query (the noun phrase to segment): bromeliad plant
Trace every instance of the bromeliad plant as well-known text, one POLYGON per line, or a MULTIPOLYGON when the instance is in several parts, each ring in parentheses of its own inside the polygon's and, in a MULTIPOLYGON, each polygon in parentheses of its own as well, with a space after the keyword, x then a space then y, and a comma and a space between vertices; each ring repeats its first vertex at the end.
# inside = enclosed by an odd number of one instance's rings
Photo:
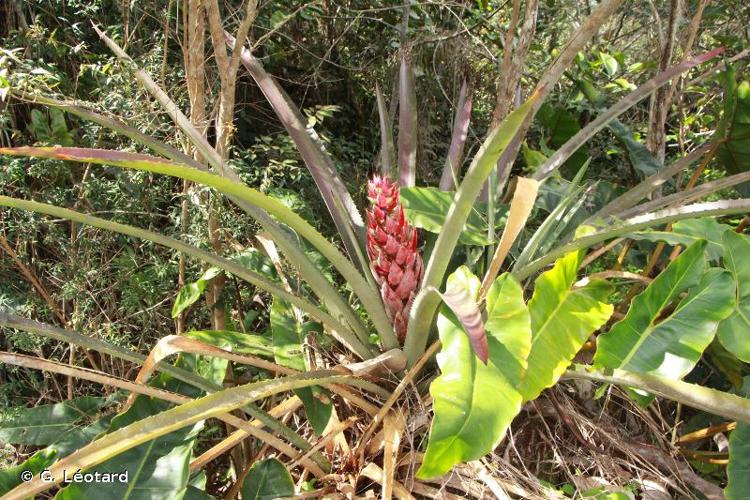
MULTIPOLYGON (((638 204, 660 185, 695 162, 707 162, 721 149, 747 148, 747 139, 737 133, 736 110, 748 104, 746 93, 734 98, 714 139, 607 204, 577 228, 567 223, 582 212, 582 173, 567 185, 556 208, 519 250, 513 267, 504 264, 528 219, 543 183, 585 142, 619 115, 683 72, 713 58, 717 52, 689 59, 659 74, 603 112, 546 160, 531 178, 518 178, 508 211, 500 208, 494 182, 486 204, 477 203, 483 184, 509 172, 533 118, 571 60, 622 1, 602 1, 540 81, 530 98, 490 132, 462 177, 459 168, 471 110, 459 104, 442 189, 415 187, 417 117, 409 63, 401 61, 399 136, 396 152, 382 95, 378 94, 383 146, 380 157, 383 177, 375 177, 368 189, 370 204, 365 222, 325 151, 305 128, 298 109, 252 54, 243 49, 240 58, 286 127, 317 184, 341 238, 341 246, 330 242, 305 220, 278 201, 244 184, 158 86, 105 34, 100 35, 167 112, 206 160, 205 165, 117 120, 76 104, 18 93, 108 127, 162 156, 69 147, 25 147, 0 149, 1 154, 115 166, 190 180, 225 195, 263 227, 310 292, 295 293, 257 253, 230 259, 153 232, 47 204, 0 195, 0 205, 42 213, 142 239, 171 248, 213 267, 181 298, 183 308, 220 269, 273 295, 270 346, 237 332, 199 332, 162 339, 148 357, 78 334, 0 312, 0 325, 27 330, 143 365, 136 383, 112 378, 105 374, 4 352, 0 361, 93 380, 176 405, 145 408, 157 401, 139 397, 110 423, 100 425, 108 432, 94 441, 95 431, 68 447, 51 443, 50 452, 35 457, 36 471, 49 467, 57 481, 63 469, 109 470, 143 455, 141 447, 158 442, 183 458, 184 472, 173 488, 187 488, 188 475, 252 434, 322 478, 332 465, 306 441, 279 420, 280 413, 267 413, 251 403, 275 393, 295 390, 315 431, 322 434, 332 420, 328 389, 363 409, 373 418, 358 447, 357 466, 371 472, 366 444, 414 376, 437 351, 438 376, 432 380, 433 418, 418 478, 433 478, 449 471, 454 465, 482 457, 498 445, 522 406, 565 377, 624 385, 642 405, 657 395, 750 424, 750 400, 681 381, 715 337, 742 359, 749 362, 746 334, 748 248, 750 240, 709 217, 750 212, 750 199, 685 204, 750 179, 746 171, 679 193, 638 204), (612 313, 610 278, 622 275, 580 276, 588 248, 623 236, 666 241, 687 247, 632 303, 624 318, 607 329, 612 313), (361 362, 338 368, 352 375, 392 372, 400 382, 394 391, 387 376, 380 385, 336 372, 310 370, 298 349, 307 331, 302 320, 311 320, 361 362), (192 443, 204 420, 215 416, 238 430, 208 454, 190 462, 192 443), (285 377, 227 389, 220 387, 228 361, 249 364, 285 377), (351 304, 319 270, 299 244, 302 239, 323 256, 350 287, 358 304, 351 304), (574 356, 594 333, 602 331, 593 365, 571 367, 574 356), (467 246, 485 252, 487 265, 457 266, 451 261, 467 246), (713 227, 713 232, 652 231, 648 228, 684 221, 713 227), (355 385, 383 400, 379 409, 340 384, 355 385), (416 227, 437 233, 421 250, 416 227), (251 424, 228 413, 239 408, 256 421, 251 424), (174 353, 183 353, 174 367, 162 360, 174 353), (191 392, 177 394, 181 382, 191 385, 191 392), (163 375, 146 385, 154 369, 163 375), (503 231, 495 238, 497 222, 503 231)), ((254 465, 246 484, 256 489, 259 475, 276 473, 287 497, 289 475, 277 461, 254 465)), ((37 477, 25 484, 11 483, 7 498, 26 498, 53 486, 37 477)), ((382 481, 393 487, 394 451, 386 445, 382 481)))

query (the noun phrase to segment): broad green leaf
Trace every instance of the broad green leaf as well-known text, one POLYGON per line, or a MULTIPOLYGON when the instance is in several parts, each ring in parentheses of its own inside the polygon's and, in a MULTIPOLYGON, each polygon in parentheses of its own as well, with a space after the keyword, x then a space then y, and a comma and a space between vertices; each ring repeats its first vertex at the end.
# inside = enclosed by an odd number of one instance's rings
POLYGON ((205 471, 202 470, 192 476, 189 480, 183 500, 211 500, 213 497, 207 494, 205 491, 207 483, 207 477, 205 471))
MULTIPOLYGON (((211 280, 220 274, 221 270, 217 267, 209 267, 197 281, 185 285, 180 289, 174 303, 171 314, 174 319, 194 303, 199 300, 211 280)), ((231 259, 239 264, 252 271, 262 274, 266 276, 274 281, 278 281, 273 265, 258 251, 251 247, 231 259)))
POLYGON ((704 353, 704 357, 709 364, 714 369, 727 379, 735 389, 740 389, 743 384, 743 379, 744 363, 733 354, 727 350, 719 340, 718 335, 704 353))
MULTIPOLYGON (((747 498, 748 492, 750 492, 750 423, 738 422, 736 429, 732 431, 729 441, 729 462, 727 466, 727 476, 728 484, 724 491, 726 500, 742 500, 747 498)), ((750 377, 746 377, 741 392, 744 397, 750 397, 750 377)))
MULTIPOLYGON (((274 299, 270 311, 270 319, 273 342, 274 359, 278 364, 304 372, 306 368, 303 352, 302 344, 304 337, 301 326, 295 317, 291 305, 281 299, 274 299)), ((316 434, 321 435, 330 420, 332 409, 331 403, 321 401, 321 399, 329 401, 326 391, 319 387, 313 386, 294 391, 304 404, 306 415, 316 434)))
POLYGON ((108 398, 101 398, 87 396, 55 404, 41 406, 30 408, 12 408, 0 414, 0 442, 16 444, 43 446, 49 445, 59 440, 62 435, 75 428, 75 424, 89 416, 93 415, 108 402, 108 398))
POLYGON ((636 240, 662 241, 672 245, 682 245, 687 247, 701 239, 708 242, 706 249, 709 259, 717 261, 725 254, 722 239, 725 232, 732 229, 729 225, 719 223, 714 217, 682 220, 674 223, 671 231, 663 231, 649 230, 632 233, 628 236, 636 240))
POLYGON ((648 149, 644 143, 636 139, 629 127, 616 118, 607 124, 608 127, 612 132, 621 142, 625 148, 633 168, 640 173, 642 177, 647 177, 656 173, 663 167, 648 149))
MULTIPOLYGON (((716 155, 717 160, 729 174, 736 174, 750 170, 750 81, 736 82, 734 69, 730 66, 726 72, 724 113, 716 132, 716 137, 720 140, 716 155)), ((737 191, 745 197, 750 196, 750 183, 743 183, 736 186, 737 191)))
POLYGON ((250 334, 226 330, 203 330, 199 331, 191 331, 183 334, 188 337, 210 343, 215 344, 216 340, 220 339, 230 346, 233 352, 245 354, 251 354, 268 358, 273 358, 274 355, 272 342, 269 338, 258 334, 250 334))
POLYGON ((280 498, 284 498, 293 497, 295 493, 293 480, 291 476, 284 466, 279 460, 271 458, 258 461, 251 468, 243 483, 241 491, 243 500, 274 500, 280 498))
POLYGON ((274 299, 270 311, 270 322, 272 334, 273 348, 274 356, 277 363, 283 366, 300 371, 305 371, 305 366, 302 348, 302 341, 296 320, 291 306, 282 300, 274 299))
MULTIPOLYGON (((142 499, 181 498, 186 494, 189 475, 189 466, 197 436, 203 426, 203 421, 199 421, 125 451, 96 466, 87 472, 118 473, 129 471, 127 483, 115 482, 107 484, 107 489, 96 483, 73 483, 62 489, 56 497, 61 500, 71 500, 83 498, 95 498, 105 500, 125 499, 138 500, 142 499)), ((166 402, 139 395, 130 409, 112 419, 110 434, 149 417, 163 412, 173 406, 166 402)), ((186 354, 179 356, 176 365, 204 377, 214 383, 223 383, 227 365, 227 359, 186 354)), ((193 397, 201 396, 195 388, 161 372, 153 381, 153 385, 193 397)), ((224 348, 223 341, 213 342, 224 348)))
POLYGON ((58 457, 66 456, 81 447, 90 442, 98 436, 106 432, 110 427, 111 421, 115 414, 110 413, 87 425, 76 425, 62 435, 51 445, 46 448, 49 449, 54 448, 58 453, 58 457))
POLYGON ((271 14, 270 19, 270 23, 273 28, 277 27, 286 21, 288 15, 282 11, 276 10, 271 14))
POLYGON ((513 385, 518 387, 527 368, 527 361, 531 348, 531 321, 528 309, 524 301, 522 288, 512 275, 506 273, 498 277, 488 291, 486 298, 486 320, 485 327, 487 331, 490 350, 498 364, 502 361, 503 370, 513 385))
MULTIPOLYGON (((634 299, 625 318, 600 337, 594 362, 596 366, 609 369, 619 368, 633 372, 653 374, 679 380, 691 371, 715 336, 719 322, 731 312, 734 284, 731 275, 723 269, 713 268, 704 273, 706 262, 704 254, 707 242, 701 241, 692 245, 676 259, 639 295, 634 299), (664 310, 685 291, 689 292, 668 316, 664 317, 664 310)), ((650 402, 650 398, 637 398, 642 405, 650 402)))
POLYGON ((544 164, 549 158, 541 152, 536 150, 532 149, 524 142, 522 145, 521 153, 525 164, 528 170, 532 172, 536 172, 537 168, 544 164))
MULTIPOLYGON (((468 337, 460 322, 448 306, 442 306, 437 322, 442 347, 437 359, 441 374, 430 386, 433 403, 434 416, 424 460, 417 474, 421 478, 430 478, 442 475, 459 462, 477 459, 490 452, 503 438, 509 425, 520 410, 522 398, 515 387, 525 364, 524 354, 530 338, 530 319, 524 304, 521 287, 512 277, 505 275, 497 279, 488 295, 492 300, 488 315, 489 358, 486 366, 475 356, 468 337)), ((462 286, 472 298, 476 300, 480 283, 464 266, 448 278, 449 286, 462 286)))
POLYGON ((197 301, 201 297, 210 281, 221 273, 221 270, 215 267, 209 267, 199 279, 194 282, 184 285, 179 291, 174 303, 172 310, 172 317, 175 318, 191 305, 197 301))
MULTIPOLYGON (((0 496, 4 494, 22 482, 20 475, 21 471, 29 470, 36 474, 50 466, 59 458, 67 455, 90 442, 100 434, 106 431, 109 427, 112 415, 107 415, 88 425, 83 425, 79 422, 72 424, 65 430, 60 430, 62 434, 58 434, 54 443, 35 453, 19 465, 0 470, 0 496)), ((121 395, 118 393, 107 399, 113 401, 121 395)), ((47 405, 38 408, 40 409, 58 405, 47 405)))
POLYGON ((727 466, 727 472, 728 484, 724 491, 726 500, 740 500, 747 499, 747 495, 750 490, 750 424, 744 423, 738 423, 737 427, 731 434, 729 442, 729 462, 727 466))
POLYGON ((619 65, 616 59, 612 56, 608 54, 603 52, 599 52, 599 58, 607 74, 611 77, 616 74, 619 68, 619 65))
POLYGON ((589 336, 609 319, 613 309, 611 305, 604 302, 610 293, 610 286, 600 280, 589 281, 583 286, 572 288, 577 272, 581 256, 581 252, 572 252, 559 259, 552 269, 542 274, 535 282, 534 294, 528 305, 531 318, 532 338, 527 370, 519 388, 524 400, 529 401, 538 397, 541 391, 555 384, 589 336))
POLYGON ((57 109, 53 108, 46 113, 38 109, 31 110, 31 121, 28 127, 30 131, 38 141, 67 146, 73 144, 74 140, 67 127, 63 112, 57 109))
MULTIPOLYGON (((432 187, 412 187, 400 189, 400 200, 404 208, 407 219, 417 227, 439 235, 445 222, 448 211, 453 201, 455 193, 432 187)), ((458 240, 463 244, 482 246, 489 245, 491 241, 487 240, 488 227, 486 217, 486 204, 476 204, 475 208, 471 211, 458 240)), ((495 219, 497 227, 503 227, 508 207, 500 206, 495 219)))
MULTIPOLYGON (((554 150, 558 149, 579 132, 581 128, 575 115, 561 107, 556 107, 545 103, 541 107, 536 117, 545 129, 545 138, 548 148, 554 150)), ((572 178, 587 160, 588 156, 588 145, 583 145, 570 156, 561 169, 565 178, 572 178)))
MULTIPOLYGON (((186 491, 189 471, 189 465, 196 436, 203 426, 203 422, 199 422, 128 450, 86 472, 117 473, 128 471, 128 483, 115 482, 107 484, 106 488, 94 483, 73 483, 62 489, 55 498, 61 500, 75 500, 83 498, 95 498, 103 500, 177 498, 182 498, 186 491)), ((124 428, 133 423, 165 410, 170 406, 163 402, 139 396, 130 410, 114 419, 110 432, 124 428)))
POLYGON ((248 247, 231 259, 244 267, 260 274, 275 282, 280 282, 273 264, 269 258, 258 250, 253 247, 248 247))
POLYGON ((724 250, 724 264, 734 277, 733 304, 733 312, 719 324, 717 335, 719 340, 724 347, 738 358, 746 362, 750 362, 750 237, 736 233, 732 231, 726 231, 723 236, 724 250))

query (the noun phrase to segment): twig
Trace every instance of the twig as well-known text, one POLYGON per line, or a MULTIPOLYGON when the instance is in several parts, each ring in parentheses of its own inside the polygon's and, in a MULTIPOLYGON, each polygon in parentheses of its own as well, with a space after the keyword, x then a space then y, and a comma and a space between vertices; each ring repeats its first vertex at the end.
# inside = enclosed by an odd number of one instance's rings
POLYGON ((737 427, 737 422, 727 422, 695 431, 684 435, 677 439, 676 444, 681 445, 698 441, 705 439, 719 433, 733 430, 737 427))
POLYGON ((358 451, 360 462, 364 460, 364 453, 369 439, 382 421, 387 413, 403 392, 421 370, 425 363, 434 355, 441 345, 439 341, 435 341, 422 355, 407 373, 387 400, 383 405, 379 412, 374 416, 369 426, 360 440, 358 447, 358 451))

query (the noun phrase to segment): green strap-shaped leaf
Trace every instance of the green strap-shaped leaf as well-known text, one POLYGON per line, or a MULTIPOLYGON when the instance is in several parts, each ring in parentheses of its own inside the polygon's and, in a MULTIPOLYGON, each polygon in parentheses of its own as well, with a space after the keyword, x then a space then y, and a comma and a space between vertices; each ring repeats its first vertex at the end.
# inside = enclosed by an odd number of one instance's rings
POLYGON ((187 284, 180 289, 173 305, 171 314, 174 319, 199 299, 205 291, 208 284, 212 279, 221 273, 221 270, 215 267, 209 267, 201 276, 198 280, 187 284))
MULTIPOLYGON (((442 347, 437 359, 442 374, 431 383, 430 392, 433 398, 434 415, 428 445, 422 465, 417 474, 421 478, 431 478, 444 474, 459 462, 477 459, 491 451, 503 438, 508 427, 521 408, 521 396, 516 389, 530 337, 530 319, 524 303, 521 287, 513 278, 505 275, 497 279, 488 295, 492 297, 492 306, 488 308, 489 359, 486 366, 475 356, 468 337, 461 324, 448 306, 442 306, 437 323, 442 347)), ((448 278, 448 286, 462 286, 475 301, 481 282, 465 267, 461 267, 448 278)))
POLYGON ((609 294, 611 287, 601 280, 593 280, 580 287, 572 288, 580 262, 580 252, 572 252, 558 260, 552 269, 544 273, 536 280, 534 293, 528 306, 531 317, 532 341, 528 361, 528 368, 519 388, 524 401, 534 400, 544 389, 554 385, 570 364, 573 358, 593 331, 602 326, 611 315, 613 308, 604 302, 609 294))
MULTIPOLYGON (((310 224, 279 201, 241 183, 160 158, 141 154, 118 151, 85 148, 37 147, 21 147, 17 148, 0 148, 0 154, 64 160, 116 166, 178 177, 211 187, 235 200, 239 200, 259 209, 261 213, 260 220, 270 215, 287 225, 309 242, 335 267, 339 270, 368 311, 370 318, 383 339, 391 336, 396 342, 392 327, 385 314, 381 300, 377 292, 366 279, 342 253, 310 224)), ((367 343, 368 333, 361 320, 334 290, 330 290, 324 297, 332 300, 329 307, 336 316, 342 316, 363 343, 367 343)), ((324 293, 323 287, 328 289, 330 284, 324 279, 316 293, 324 293)), ((371 357, 364 353, 360 355, 365 359, 371 357)), ((285 236, 276 234, 277 239, 285 236)))
POLYGON ((716 261, 722 257, 724 253, 722 238, 725 232, 732 229, 729 225, 718 223, 714 217, 704 217, 706 218, 688 219, 674 223, 671 231, 660 231, 652 230, 640 231, 629 234, 628 237, 639 240, 662 241, 672 245, 683 245, 687 247, 701 239, 707 240, 708 244, 706 251, 710 260, 716 261))
POLYGON ((284 466, 279 460, 271 458, 271 459, 260 460, 253 465, 243 483, 241 491, 243 500, 274 500, 280 498, 288 498, 294 496, 294 484, 291 476, 284 466))
MULTIPOLYGON (((614 326, 609 332, 599 337, 597 353, 594 360, 596 366, 611 369, 620 368, 629 371, 659 375, 674 379, 680 379, 692 369, 715 336, 719 322, 731 312, 733 285, 732 275, 721 269, 713 268, 704 273, 706 262, 704 254, 707 245, 706 241, 699 241, 691 246, 665 269, 633 302, 625 318, 614 326), (663 310, 689 288, 688 293, 668 317, 663 318, 663 310)), ((650 402, 650 398, 637 398, 642 405, 650 402)))
POLYGON ((720 323, 717 332, 719 340, 725 348, 738 358, 746 362, 750 362, 750 237, 729 231, 723 235, 724 257, 724 264, 733 275, 735 283, 733 311, 729 316, 720 323))
MULTIPOLYGON (((105 487, 96 483, 73 483, 62 489, 56 498, 60 500, 71 500, 83 498, 95 498, 105 500, 149 500, 159 498, 180 499, 186 494, 189 477, 189 466, 197 436, 204 426, 201 421, 164 435, 123 452, 100 464, 87 472, 116 473, 128 472, 127 482, 108 482, 105 487)), ((140 395, 129 409, 113 419, 109 434, 134 423, 167 410, 171 404, 140 395)), ((223 381, 228 363, 226 359, 184 354, 179 356, 176 365, 202 376, 217 384, 223 381)), ((202 392, 164 373, 154 378, 153 385, 195 397, 202 392)), ((224 342, 217 342, 221 347, 225 347, 224 342)))
POLYGON ((189 402, 155 415, 149 416, 101 437, 50 467, 51 481, 46 481, 37 475, 30 481, 16 487, 3 498, 10 500, 21 500, 33 495, 40 494, 63 480, 63 470, 89 470, 107 460, 135 447, 185 427, 234 410, 251 402, 277 393, 312 385, 345 384, 360 386, 368 385, 364 381, 330 371, 317 371, 293 376, 280 378, 229 388, 189 402))

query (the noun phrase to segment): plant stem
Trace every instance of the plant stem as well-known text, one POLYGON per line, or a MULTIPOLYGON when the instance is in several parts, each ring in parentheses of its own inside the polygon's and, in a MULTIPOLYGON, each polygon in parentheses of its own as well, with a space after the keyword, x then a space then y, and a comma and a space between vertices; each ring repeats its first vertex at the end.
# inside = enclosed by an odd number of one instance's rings
POLYGON ((513 275, 520 281, 524 280, 558 258, 570 252, 586 248, 609 239, 624 235, 632 232, 666 223, 685 219, 712 216, 746 213, 750 210, 750 199, 738 199, 694 204, 682 207, 658 211, 629 219, 620 224, 576 240, 560 247, 532 262, 517 271, 513 271, 513 275))
POLYGON ((695 408, 731 419, 750 423, 750 399, 679 380, 673 380, 654 375, 635 373, 622 370, 616 370, 610 375, 595 371, 588 371, 585 366, 577 365, 574 369, 566 371, 561 379, 577 379, 588 380, 642 389, 659 396, 664 397, 695 408))

